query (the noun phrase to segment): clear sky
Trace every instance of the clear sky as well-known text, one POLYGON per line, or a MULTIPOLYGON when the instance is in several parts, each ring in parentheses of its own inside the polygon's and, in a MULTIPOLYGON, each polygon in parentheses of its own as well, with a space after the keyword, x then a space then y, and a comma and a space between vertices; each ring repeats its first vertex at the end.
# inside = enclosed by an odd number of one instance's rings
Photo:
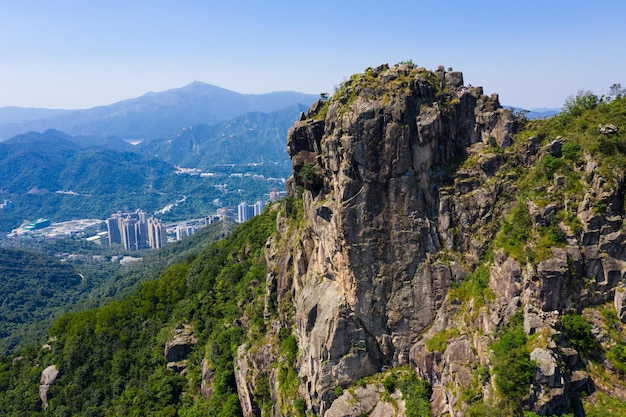
POLYGON ((626 86, 626 0, 531 0, 521 1, 465 0, 391 1, 203 0, 0 0, 0 106, 63 108, 87 108, 182 86, 196 80, 248 94, 290 89, 307 93, 330 92, 344 79, 371 66, 408 60, 432 70, 441 65, 463 71, 465 84, 482 85, 487 93, 499 92, 501 103, 528 108, 561 107, 566 98, 582 89, 605 95, 614 82, 626 86))

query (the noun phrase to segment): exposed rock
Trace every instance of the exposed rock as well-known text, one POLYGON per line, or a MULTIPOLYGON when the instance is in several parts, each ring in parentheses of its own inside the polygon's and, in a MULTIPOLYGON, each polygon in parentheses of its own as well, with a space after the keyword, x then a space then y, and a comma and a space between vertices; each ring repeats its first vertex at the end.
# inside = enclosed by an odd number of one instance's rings
POLYGON ((172 362, 168 362, 165 369, 170 370, 179 373, 184 374, 186 373, 187 365, 187 360, 181 360, 183 361, 172 362))
POLYGON ((618 319, 623 323, 626 323, 626 291, 623 286, 618 288, 615 292, 614 300, 614 304, 616 309, 618 319))
POLYGON ((552 352, 548 349, 536 348, 530 355, 530 359, 537 362, 537 366, 534 380, 538 383, 546 386, 550 388, 563 388, 564 383, 556 358, 552 352))
POLYGON ((381 395, 384 391, 383 385, 367 384, 368 385, 358 387, 352 391, 344 390, 343 394, 332 403, 328 410, 324 413, 324 417, 359 417, 365 414, 371 417, 398 417, 406 415, 404 403, 401 399, 402 395, 399 391, 394 392, 388 398, 393 402, 389 402, 382 399, 381 395))
MULTIPOLYGON (((322 413, 328 406, 335 385, 346 386, 360 377, 379 371, 383 366, 408 364, 410 347, 432 321, 455 277, 450 266, 430 259, 452 235, 439 237, 437 223, 440 216, 432 207, 448 213, 441 205, 436 185, 442 178, 438 170, 453 158, 463 155, 468 146, 479 141, 505 147, 511 144, 516 120, 509 111, 501 108, 497 96, 483 96, 482 89, 462 87, 462 74, 441 72, 440 76, 458 103, 444 112, 435 95, 436 88, 420 69, 407 66, 379 67, 371 72, 384 91, 387 83, 406 85, 408 94, 391 94, 389 103, 367 85, 351 79, 345 83, 346 91, 354 89, 358 97, 351 105, 342 99, 329 99, 325 121, 316 120, 316 110, 309 111, 310 119, 296 122, 290 131, 288 145, 294 168, 294 181, 303 185, 297 174, 305 162, 314 162, 320 167, 323 183, 315 193, 305 195, 305 208, 312 247, 298 275, 300 286, 296 294, 296 320, 301 351, 299 375, 307 389, 308 401, 319 404, 322 413)), ((472 198, 476 218, 487 216, 492 196, 484 195, 485 200, 472 198)), ((483 166, 485 178, 494 173, 503 159, 486 158, 483 166)), ((457 182, 457 193, 470 193, 481 181, 468 177, 467 186, 457 182)), ((477 222, 470 220, 463 227, 472 228, 477 222)), ((454 241, 445 244, 459 246, 454 241)))
POLYGON ((174 335, 172 340, 166 342, 164 354, 166 359, 169 362, 166 369, 174 370, 181 373, 186 367, 186 362, 185 360, 191 351, 193 346, 199 342, 193 333, 193 327, 187 323, 182 326, 174 330, 174 335))
MULTIPOLYGON (((332 99, 314 104, 289 131, 288 146, 294 173, 286 188, 292 197, 301 189, 305 219, 295 238, 280 215, 277 221, 281 237, 269 240, 266 253, 268 265, 265 317, 273 320, 270 336, 283 326, 294 330, 298 338, 299 392, 312 412, 327 416, 395 413, 384 404, 379 387, 350 387, 358 379, 393 367, 409 365, 432 384, 431 406, 435 416, 463 416, 467 405, 461 393, 471 382, 485 401, 498 400, 491 374, 475 381, 476 369, 490 369, 490 342, 521 308, 524 332, 537 338, 530 358, 538 363, 524 406, 540 414, 566 413, 575 408, 579 392, 588 392, 593 385, 576 350, 568 346, 560 330, 561 315, 613 300, 620 320, 626 321, 626 309, 620 287, 626 278, 626 234, 623 229, 624 175, 619 173, 610 181, 604 178, 593 157, 585 153, 574 168, 583 186, 581 195, 567 195, 571 177, 560 172, 547 179, 545 189, 534 190, 542 198, 520 200, 519 179, 543 157, 562 158, 566 139, 533 137, 520 144, 512 143, 518 120, 509 110, 502 109, 497 95, 484 95, 481 87, 464 87, 462 73, 445 71, 443 67, 432 73, 412 65, 379 66, 347 80, 332 99), (532 223, 520 255, 493 247, 494 239, 514 201, 525 202, 532 223), (448 296, 449 290, 485 262, 489 267, 488 288, 462 301, 448 296), (453 326, 462 330, 447 342, 445 352, 428 352, 424 341, 453 326), (335 387, 344 387, 343 395, 335 399, 335 387), (291 302, 294 310, 279 310, 291 302)), ((269 341, 253 354, 240 346, 235 364, 239 397, 246 416, 257 413, 254 394, 258 381, 268 382, 273 400, 280 397, 276 372, 263 356, 277 359, 269 341)), ((274 406, 272 416, 282 415, 274 406)))
POLYGON ((607 124, 603 125, 601 123, 598 127, 600 133, 606 135, 610 135, 618 133, 619 129, 616 125, 612 124, 607 124))
POLYGON ((201 394, 204 399, 209 399, 213 392, 213 379, 215 374, 215 370, 209 367, 207 359, 203 359, 201 367, 201 394))
POLYGON ((54 365, 50 365, 42 371, 40 380, 39 395, 42 402, 42 409, 47 410, 49 406, 50 393, 49 392, 51 385, 53 385, 57 378, 59 374, 58 368, 54 365))

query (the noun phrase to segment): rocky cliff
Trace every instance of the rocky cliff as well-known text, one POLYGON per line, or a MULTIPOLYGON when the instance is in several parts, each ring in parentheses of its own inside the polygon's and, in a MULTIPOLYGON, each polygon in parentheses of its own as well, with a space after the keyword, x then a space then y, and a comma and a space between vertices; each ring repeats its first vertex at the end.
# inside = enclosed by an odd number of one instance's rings
POLYGON ((492 415, 530 411, 542 414, 573 412, 582 416, 581 394, 594 395, 601 383, 589 374, 604 374, 601 390, 619 394, 620 374, 603 353, 625 342, 606 330, 609 323, 620 336, 626 315, 623 291, 626 272, 624 221, 624 172, 600 160, 602 154, 566 137, 551 137, 549 131, 519 133, 524 122, 500 106, 497 95, 486 96, 480 87, 465 86, 461 72, 429 71, 411 63, 371 68, 343 83, 330 99, 317 101, 291 128, 287 144, 295 172, 287 187, 291 196, 278 216, 278 233, 266 247, 268 267, 265 315, 271 324, 267 339, 239 348, 236 366, 239 395, 245 415, 290 415, 287 398, 300 398, 297 408, 325 416, 362 415, 411 415, 410 395, 395 389, 396 370, 412 370, 429 383, 432 414, 439 416, 492 415), (509 376, 502 365, 518 351, 522 389, 507 387, 506 380, 518 381, 514 363, 509 376), (290 328, 297 340, 297 354, 287 354, 279 329, 290 328), (264 385, 275 405, 260 404, 260 390, 264 385), (291 362, 296 378, 280 366, 275 364, 291 362), (597 340, 591 349, 576 341, 597 340), (585 317, 580 327, 573 318, 585 317))

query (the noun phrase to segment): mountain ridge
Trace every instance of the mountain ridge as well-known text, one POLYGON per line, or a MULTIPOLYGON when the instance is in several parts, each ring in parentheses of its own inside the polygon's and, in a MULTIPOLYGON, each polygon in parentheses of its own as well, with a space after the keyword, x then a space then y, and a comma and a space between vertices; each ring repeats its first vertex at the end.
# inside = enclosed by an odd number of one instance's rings
POLYGON ((124 139, 154 138, 171 134, 182 128, 201 123, 213 124, 251 111, 275 111, 299 102, 308 105, 320 96, 289 91, 260 94, 242 94, 213 85, 196 81, 185 86, 158 92, 148 92, 141 96, 124 100, 115 103, 84 109, 66 110, 29 109, 10 107, 0 108, 0 138, 6 139, 14 135, 28 131, 42 131, 53 128, 74 135, 105 136, 117 136, 124 139), (50 114, 55 113, 43 119, 36 119, 35 114, 50 114), (9 122, 11 115, 22 122, 9 122))

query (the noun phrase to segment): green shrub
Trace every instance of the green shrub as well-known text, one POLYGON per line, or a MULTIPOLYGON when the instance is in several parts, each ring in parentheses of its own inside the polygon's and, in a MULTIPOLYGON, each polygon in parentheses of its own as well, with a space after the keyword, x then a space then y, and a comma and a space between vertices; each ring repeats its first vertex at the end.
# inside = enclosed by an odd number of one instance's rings
POLYGON ((517 408, 518 413, 522 403, 529 393, 529 388, 536 366, 535 362, 531 361, 527 348, 528 339, 523 329, 523 316, 520 312, 511 318, 510 323, 499 331, 496 340, 489 345, 493 352, 491 362, 495 379, 495 386, 504 403, 517 408))
POLYGON ((383 385, 387 393, 391 394, 396 391, 397 385, 397 378, 395 374, 389 374, 383 381, 383 385))
MULTIPOLYGON (((449 293, 450 298, 458 300, 462 302, 467 302, 473 299, 475 310, 486 304, 486 301, 493 299, 495 296, 492 289, 489 286, 490 270, 491 262, 485 261, 476 267, 476 269, 471 273, 460 283, 451 289, 449 293)), ((428 350, 441 350, 435 348, 435 345, 430 345, 434 348, 428 350)), ((432 343, 436 344, 439 343, 436 339, 432 343)), ((456 336, 454 335, 448 335, 447 338, 456 336)))
POLYGON ((426 341, 426 348, 430 351, 436 351, 443 352, 446 350, 449 339, 450 339, 459 335, 459 331, 457 327, 452 327, 443 330, 437 333, 430 339, 426 341))
POLYGON ((609 348, 606 355, 612 366, 617 372, 623 375, 626 375, 626 345, 622 340, 609 348))
POLYGON ((568 142, 564 143, 561 150, 563 158, 573 161, 579 161, 581 154, 581 148, 579 144, 571 141, 566 141, 568 142))
POLYGON ((410 372, 397 381, 397 385, 403 395, 406 405, 406 417, 432 417, 432 411, 430 405, 430 398, 432 394, 432 388, 427 381, 419 379, 415 372, 410 372))
POLYGON ((582 356, 598 358, 601 353, 601 346, 598 340, 591 333, 592 326, 585 318, 577 314, 566 314, 561 319, 561 325, 563 326, 564 334, 569 344, 577 350, 582 356))
POLYGON ((502 226, 497 235, 494 243, 496 247, 501 247, 507 255, 511 256, 519 262, 525 262, 527 258, 524 250, 531 236, 533 223, 526 203, 520 199, 511 212, 504 221, 502 226))

